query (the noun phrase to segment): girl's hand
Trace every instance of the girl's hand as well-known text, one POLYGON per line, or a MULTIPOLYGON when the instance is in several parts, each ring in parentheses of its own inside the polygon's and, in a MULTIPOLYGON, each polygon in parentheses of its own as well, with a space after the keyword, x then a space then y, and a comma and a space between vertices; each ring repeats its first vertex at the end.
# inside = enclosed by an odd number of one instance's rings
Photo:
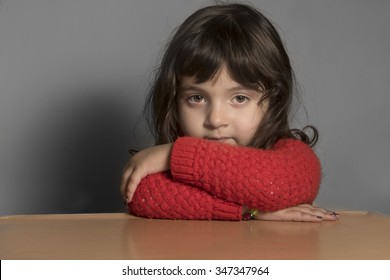
POLYGON ((339 219, 339 214, 322 208, 307 204, 303 204, 293 207, 287 208, 273 212, 257 212, 254 217, 256 220, 279 221, 311 222, 334 221, 339 219))
POLYGON ((141 151, 136 154, 130 159, 123 172, 121 186, 120 188, 123 196, 127 203, 131 201, 138 185, 142 179, 148 175, 169 170, 169 160, 172 144, 166 144, 162 145, 159 145, 148 148, 141 151))

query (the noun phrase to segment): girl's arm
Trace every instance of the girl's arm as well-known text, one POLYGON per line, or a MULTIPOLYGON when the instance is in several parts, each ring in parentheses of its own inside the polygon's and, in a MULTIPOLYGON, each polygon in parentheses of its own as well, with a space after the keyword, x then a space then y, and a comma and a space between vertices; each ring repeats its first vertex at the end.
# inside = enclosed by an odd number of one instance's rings
POLYGON ((176 140, 171 151, 170 162, 170 169, 174 180, 196 186, 222 199, 264 211, 274 211, 305 203, 312 204, 318 192, 321 176, 321 169, 319 160, 310 147, 298 140, 286 139, 278 141, 271 150, 263 150, 245 147, 240 147, 228 145, 196 138, 183 137, 176 140))
POLYGON ((320 179, 320 167, 318 159, 308 146, 296 140, 283 140, 277 143, 273 149, 267 151, 249 148, 230 146, 194 138, 183 137, 176 141, 171 156, 172 144, 156 146, 146 149, 136 154, 129 162, 124 171, 122 180, 121 189, 128 202, 132 200, 133 195, 138 185, 145 176, 168 170, 170 165, 174 180, 199 186, 213 195, 240 205, 246 205, 251 208, 257 208, 262 211, 272 211, 293 206, 304 203, 312 203, 317 193, 320 179))
MULTIPOLYGON (((132 200, 128 205, 129 213, 143 217, 151 218, 174 219, 209 220, 224 220, 237 221, 242 219, 243 212, 247 212, 249 209, 227 201, 218 198, 196 187, 173 181, 170 174, 168 172, 152 174, 144 178, 137 189, 132 200)), ((300 205, 273 212, 257 212, 254 218, 258 220, 286 221, 316 222, 338 220, 337 214, 322 208, 309 205, 300 205)))
POLYGON ((128 205, 129 212, 138 216, 152 218, 175 219, 210 220, 241 220, 242 216, 242 207, 234 203, 225 201, 210 194, 196 187, 173 181, 168 171, 163 173, 157 173, 146 177, 140 182, 131 202, 128 205))

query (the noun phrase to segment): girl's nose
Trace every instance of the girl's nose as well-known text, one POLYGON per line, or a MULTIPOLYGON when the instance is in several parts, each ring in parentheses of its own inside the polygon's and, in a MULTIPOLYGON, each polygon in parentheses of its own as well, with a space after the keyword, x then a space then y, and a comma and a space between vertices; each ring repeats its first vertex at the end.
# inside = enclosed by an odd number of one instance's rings
POLYGON ((205 127, 210 129, 214 129, 219 128, 225 126, 227 126, 228 122, 227 121, 227 113, 221 104, 216 104, 214 105, 213 105, 208 108, 207 115, 205 121, 205 127))

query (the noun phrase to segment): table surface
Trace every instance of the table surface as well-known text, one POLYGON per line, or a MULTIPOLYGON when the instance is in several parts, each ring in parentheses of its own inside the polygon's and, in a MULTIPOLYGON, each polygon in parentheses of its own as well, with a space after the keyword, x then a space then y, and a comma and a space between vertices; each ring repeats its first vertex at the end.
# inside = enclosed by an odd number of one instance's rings
POLYGON ((340 221, 318 223, 250 221, 231 222, 225 221, 196 221, 145 219, 122 213, 100 214, 39 215, 0 216, 0 259, 105 259, 183 259, 187 260, 196 259, 316 259, 390 259, 390 217, 368 212, 341 212, 340 221))

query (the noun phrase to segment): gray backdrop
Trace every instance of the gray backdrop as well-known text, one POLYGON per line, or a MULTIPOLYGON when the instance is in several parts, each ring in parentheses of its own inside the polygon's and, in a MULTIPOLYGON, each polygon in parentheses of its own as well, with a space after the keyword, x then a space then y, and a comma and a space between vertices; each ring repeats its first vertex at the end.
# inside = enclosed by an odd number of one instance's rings
MULTIPOLYGON (((145 147, 151 143, 145 124, 139 118, 146 91, 162 49, 171 31, 196 9, 210 2, 189 0, 140 1, 110 0, 0 0, 0 215, 42 213, 111 212, 124 211, 118 189, 122 169, 128 158, 127 149, 145 147)), ((320 141, 315 148, 323 164, 323 180, 316 204, 335 209, 366 210, 390 214, 390 119, 389 115, 390 21, 390 1, 381 0, 367 1, 260 0, 253 1, 279 28, 285 41, 300 84, 308 120, 320 130, 320 141)), ((293 121, 301 127, 307 123, 302 109, 293 121)))

